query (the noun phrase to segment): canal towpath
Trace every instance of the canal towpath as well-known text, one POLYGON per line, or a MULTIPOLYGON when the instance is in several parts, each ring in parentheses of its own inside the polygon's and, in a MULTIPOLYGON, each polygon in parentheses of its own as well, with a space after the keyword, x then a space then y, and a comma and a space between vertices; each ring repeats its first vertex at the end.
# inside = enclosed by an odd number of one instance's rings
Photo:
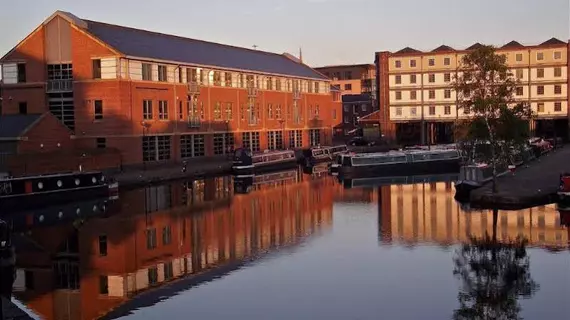
POLYGON ((519 168, 513 173, 506 174, 498 179, 497 193, 493 194, 492 189, 492 182, 484 186, 471 192, 470 198, 470 202, 473 207, 482 208, 486 209, 491 208, 509 210, 516 210, 553 203, 557 201, 557 192, 559 184, 559 174, 565 172, 570 172, 570 145, 560 149, 554 150, 548 154, 540 157, 532 162, 519 168))

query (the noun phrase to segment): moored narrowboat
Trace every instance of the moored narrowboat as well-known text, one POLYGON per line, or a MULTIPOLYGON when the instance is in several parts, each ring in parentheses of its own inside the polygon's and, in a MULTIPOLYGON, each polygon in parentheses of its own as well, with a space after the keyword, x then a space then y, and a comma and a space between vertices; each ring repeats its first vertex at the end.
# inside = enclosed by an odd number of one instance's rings
POLYGON ((111 194, 117 192, 118 187, 118 183, 110 181, 102 172, 71 172, 66 173, 8 178, 4 178, 0 180, 0 212, 24 210, 48 205, 103 197, 107 197, 111 194))
MULTIPOLYGON (((473 163, 475 164, 465 165, 460 168, 459 176, 459 180, 455 182, 455 187, 456 191, 455 195, 455 199, 459 201, 468 201, 472 191, 479 188, 493 180, 493 169, 491 165, 484 163, 473 163)), ((497 176, 501 176, 507 174, 509 171, 507 165, 497 165, 497 176)))
POLYGON ((234 151, 232 170, 234 175, 239 176, 246 176, 283 169, 291 168, 297 166, 297 160, 295 156, 295 152, 292 150, 270 151, 254 154, 249 149, 243 148, 239 148, 234 151))
POLYGON ((453 172, 459 171, 461 158, 458 150, 431 150, 429 151, 411 151, 407 152, 393 151, 382 153, 355 154, 342 156, 342 164, 338 167, 339 173, 345 179, 351 179, 374 176, 387 176, 422 175, 453 172))
POLYGON ((319 163, 333 161, 337 155, 349 152, 348 151, 348 147, 345 145, 339 145, 337 146, 313 147, 306 149, 302 150, 302 160, 304 165, 308 167, 313 166, 319 163))

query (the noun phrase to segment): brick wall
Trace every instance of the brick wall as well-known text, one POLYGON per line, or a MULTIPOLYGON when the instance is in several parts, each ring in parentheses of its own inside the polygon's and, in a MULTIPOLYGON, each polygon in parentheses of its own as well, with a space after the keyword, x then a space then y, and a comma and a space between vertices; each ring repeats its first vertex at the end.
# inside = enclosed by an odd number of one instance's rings
POLYGON ((71 132, 54 116, 48 113, 41 117, 37 123, 24 134, 26 140, 18 142, 18 153, 21 154, 35 153, 52 152, 60 150, 70 150, 74 148, 74 143, 71 139, 71 132))

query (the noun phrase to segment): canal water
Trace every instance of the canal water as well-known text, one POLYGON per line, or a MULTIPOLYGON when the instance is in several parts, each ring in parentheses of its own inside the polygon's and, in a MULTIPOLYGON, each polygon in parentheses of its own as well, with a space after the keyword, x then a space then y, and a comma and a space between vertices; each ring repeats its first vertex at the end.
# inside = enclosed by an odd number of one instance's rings
POLYGON ((18 254, 18 278, 15 284, 15 297, 44 319, 282 319, 519 319, 569 319, 570 267, 568 218, 553 205, 512 212, 473 211, 464 208, 453 199, 454 189, 451 182, 436 181, 348 188, 324 173, 308 174, 294 170, 260 177, 252 182, 235 184, 231 177, 224 177, 175 183, 122 192, 117 200, 102 199, 42 210, 43 218, 19 229, 15 236, 18 254))

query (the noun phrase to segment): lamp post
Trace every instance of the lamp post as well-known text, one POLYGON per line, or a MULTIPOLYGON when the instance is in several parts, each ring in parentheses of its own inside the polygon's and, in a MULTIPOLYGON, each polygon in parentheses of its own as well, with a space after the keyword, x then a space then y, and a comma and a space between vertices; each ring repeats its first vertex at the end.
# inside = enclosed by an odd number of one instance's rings
POLYGON ((140 123, 140 124, 142 128, 142 145, 143 159, 143 170, 146 171, 146 160, 144 159, 145 149, 144 151, 144 146, 146 135, 146 131, 150 128, 151 124, 143 120, 140 123))

